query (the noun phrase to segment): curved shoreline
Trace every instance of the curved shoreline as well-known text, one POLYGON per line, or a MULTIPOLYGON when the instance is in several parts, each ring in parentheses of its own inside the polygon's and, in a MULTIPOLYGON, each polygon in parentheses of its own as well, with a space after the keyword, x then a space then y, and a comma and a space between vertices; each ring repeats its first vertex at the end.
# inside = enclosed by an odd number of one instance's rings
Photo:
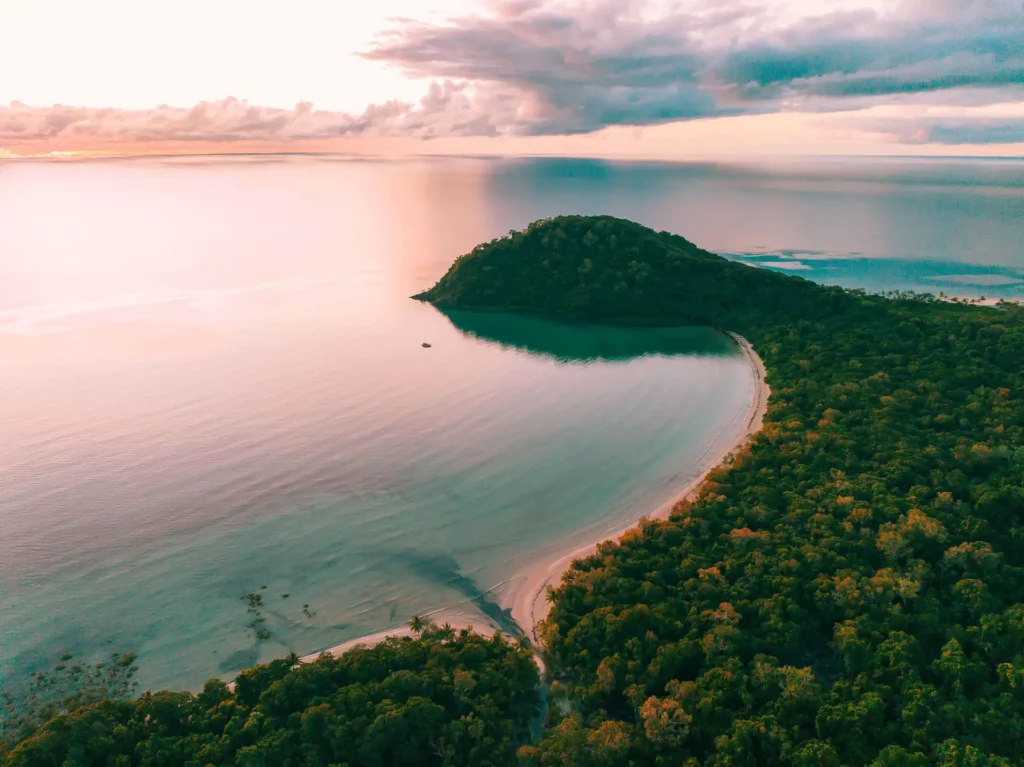
MULTIPOLYGON (((555 587, 575 560, 593 554, 601 542, 618 539, 638 523, 636 516, 582 545, 558 555, 554 561, 547 560, 533 565, 511 578, 519 584, 502 598, 502 606, 510 610, 512 618, 536 649, 539 645, 536 633, 537 624, 546 617, 549 608, 546 599, 548 586, 555 587)), ((727 458, 745 445, 753 435, 760 431, 767 408, 770 390, 765 380, 766 372, 762 361, 746 339, 726 330, 747 357, 754 379, 753 396, 742 426, 737 435, 699 475, 684 486, 682 490, 652 513, 644 516, 658 520, 667 519, 676 505, 694 495, 711 471, 719 467, 727 458)), ((413 635, 407 624, 347 641, 333 647, 303 656, 300 661, 307 662, 317 659, 322 652, 330 652, 336 656, 357 646, 371 646, 391 637, 413 635)), ((455 629, 471 627, 497 629, 489 625, 484 617, 475 625, 464 618, 465 613, 454 613, 451 608, 440 608, 422 616, 427 617, 435 615, 446 618, 455 629)))
MULTIPOLYGON (((300 662, 305 663, 314 661, 324 653, 329 653, 336 657, 358 646, 373 646, 391 637, 412 637, 414 633, 407 623, 397 627, 384 630, 346 641, 337 645, 300 657, 300 662)), ((481 633, 492 633, 497 630, 486 624, 475 623, 467 619, 466 612, 457 612, 444 608, 421 614, 420 618, 430 618, 432 623, 447 623, 455 630, 471 629, 481 633)))
MULTIPOLYGON (((559 556, 552 562, 540 563, 513 577, 521 583, 503 600, 511 610, 512 618, 534 645, 540 646, 536 631, 538 623, 547 616, 549 605, 546 598, 548 587, 556 587, 574 561, 595 553, 599 544, 619 538, 638 523, 637 517, 633 517, 622 525, 605 532, 598 537, 559 556)), ((744 446, 753 435, 760 431, 767 408, 770 389, 765 381, 766 372, 762 361, 746 339, 732 332, 728 332, 747 357, 754 377, 754 390, 751 404, 738 434, 700 474, 692 480, 671 500, 646 517, 657 520, 667 519, 677 504, 693 496, 711 471, 717 468, 731 455, 744 446)))

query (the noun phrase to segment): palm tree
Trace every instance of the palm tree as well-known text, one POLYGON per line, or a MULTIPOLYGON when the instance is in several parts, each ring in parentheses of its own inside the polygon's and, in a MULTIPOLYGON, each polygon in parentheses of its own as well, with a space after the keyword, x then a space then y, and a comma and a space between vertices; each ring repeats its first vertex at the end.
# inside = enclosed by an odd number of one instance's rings
POLYGON ((409 626, 414 635, 419 636, 423 631, 426 625, 422 617, 418 615, 413 615, 409 622, 409 626))
POLYGON ((449 622, 445 622, 441 628, 438 632, 438 634, 442 640, 449 641, 454 637, 455 633, 454 629, 449 622))

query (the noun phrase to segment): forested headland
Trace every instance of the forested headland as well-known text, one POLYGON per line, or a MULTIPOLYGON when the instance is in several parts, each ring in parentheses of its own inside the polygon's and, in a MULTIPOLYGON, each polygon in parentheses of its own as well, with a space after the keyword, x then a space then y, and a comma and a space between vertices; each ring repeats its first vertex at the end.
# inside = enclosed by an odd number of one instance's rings
POLYGON ((458 260, 436 287, 419 297, 443 307, 515 310, 568 319, 618 323, 710 325, 739 333, 751 342, 766 365, 772 393, 765 428, 731 465, 713 472, 696 501, 678 507, 669 521, 648 524, 574 567, 556 591, 544 638, 549 667, 564 684, 567 703, 540 746, 523 749, 523 761, 539 765, 1024 765, 1024 332, 1024 309, 970 307, 923 297, 887 298, 833 288, 725 261, 676 236, 608 217, 565 217, 543 222, 487 244, 458 260))
POLYGON ((134 700, 92 702, 29 728, 7 758, 11 765, 393 765, 683 765, 687 767, 822 766, 1024 765, 1024 308, 966 306, 920 296, 874 297, 730 262, 677 237, 610 217, 571 217, 546 220, 481 246, 459 259, 435 287, 418 297, 445 309, 523 312, 560 320, 648 326, 709 325, 749 339, 767 367, 772 394, 764 430, 666 521, 646 523, 573 566, 554 593, 540 648, 553 681, 545 735, 529 744, 538 675, 526 646, 466 633, 436 632, 296 667, 291 659, 245 671, 234 692, 212 681, 201 694, 155 692, 134 700))

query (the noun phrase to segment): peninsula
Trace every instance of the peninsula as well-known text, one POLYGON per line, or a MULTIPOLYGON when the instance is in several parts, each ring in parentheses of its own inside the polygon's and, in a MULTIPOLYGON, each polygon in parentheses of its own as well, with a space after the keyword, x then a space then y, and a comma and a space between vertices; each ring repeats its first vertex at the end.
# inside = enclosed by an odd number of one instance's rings
POLYGON ((872 765, 1024 763, 1024 471, 1020 447, 1024 434, 1024 311, 1020 306, 970 307, 914 295, 870 296, 737 264, 705 252, 681 237, 613 218, 568 216, 545 221, 478 247, 457 261, 435 287, 417 297, 445 308, 518 311, 571 320, 648 325, 711 325, 747 338, 764 362, 772 394, 765 427, 729 465, 710 472, 694 498, 678 504, 668 520, 647 522, 621 540, 573 563, 550 596, 550 613, 537 629, 549 673, 564 683, 570 704, 539 745, 524 748, 520 756, 529 764, 872 765))
POLYGON ((1024 405, 1024 306, 966 306, 914 295, 867 295, 738 264, 705 252, 681 237, 610 217, 567 216, 543 221, 473 249, 419 298, 446 310, 515 311, 564 320, 650 326, 704 325, 735 333, 757 353, 772 391, 762 428, 662 518, 646 520, 618 540, 590 546, 542 578, 515 610, 527 625, 549 608, 534 632, 553 699, 542 736, 530 735, 541 686, 527 641, 417 625, 418 638, 398 638, 298 665, 296 657, 243 671, 234 690, 213 679, 201 694, 150 692, 135 700, 83 699, 52 718, 44 707, 0 747, 10 765, 102 763, 135 764, 563 765, 812 766, 982 765, 1004 767, 1024 763, 1024 405))

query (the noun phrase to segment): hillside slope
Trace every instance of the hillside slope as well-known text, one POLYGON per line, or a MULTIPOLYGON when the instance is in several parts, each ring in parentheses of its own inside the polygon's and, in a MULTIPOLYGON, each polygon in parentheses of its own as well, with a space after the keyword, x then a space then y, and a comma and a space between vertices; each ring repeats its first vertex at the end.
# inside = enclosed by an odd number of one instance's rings
POLYGON ((749 267, 703 251, 680 236, 655 231, 635 223, 610 217, 565 216, 532 223, 527 229, 481 245, 457 260, 435 287, 415 297, 441 307, 529 312, 565 319, 638 324, 719 325, 823 318, 852 304, 847 293, 795 277, 749 267))

